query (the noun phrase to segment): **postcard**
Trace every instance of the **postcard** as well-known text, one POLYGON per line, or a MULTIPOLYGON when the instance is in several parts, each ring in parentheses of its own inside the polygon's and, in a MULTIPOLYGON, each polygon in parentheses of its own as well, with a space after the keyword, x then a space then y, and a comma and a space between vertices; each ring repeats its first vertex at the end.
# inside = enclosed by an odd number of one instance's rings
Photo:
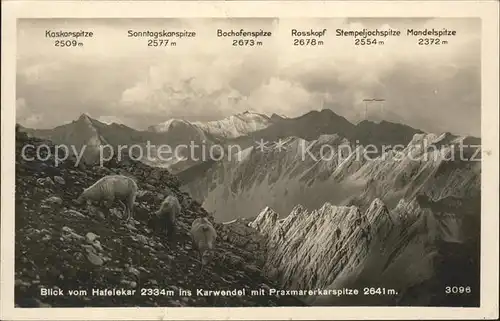
POLYGON ((498 2, 426 1, 77 1, 2 1, 2 133, 1 272, 2 320, 98 320, 159 319, 163 320, 438 319, 498 318, 498 2))

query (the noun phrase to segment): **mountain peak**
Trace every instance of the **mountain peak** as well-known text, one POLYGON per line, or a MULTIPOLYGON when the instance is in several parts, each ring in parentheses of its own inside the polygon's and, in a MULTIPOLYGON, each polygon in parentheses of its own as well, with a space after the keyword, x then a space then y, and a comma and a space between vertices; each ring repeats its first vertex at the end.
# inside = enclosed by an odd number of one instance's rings
POLYGON ((230 116, 225 118, 225 119, 229 119, 232 117, 236 117, 241 116, 245 117, 249 116, 250 117, 254 116, 266 118, 267 120, 268 116, 262 113, 260 113, 254 110, 246 110, 243 112, 234 114, 230 116))
POLYGON ((79 117, 75 122, 90 124, 92 124, 93 119, 91 118, 89 114, 85 113, 82 113, 79 117))
POLYGON ((240 114, 261 114, 255 110, 251 109, 248 109, 243 112, 240 114))
POLYGON ((287 119, 288 117, 279 114, 273 113, 270 118, 271 120, 275 121, 284 120, 282 119, 287 119))
POLYGON ((192 123, 188 121, 181 119, 176 118, 172 118, 168 120, 159 124, 151 126, 148 127, 148 131, 159 132, 165 132, 171 129, 176 128, 181 128, 192 127, 192 123))
POLYGON ((303 117, 318 116, 329 116, 333 115, 339 117, 340 117, 339 115, 335 113, 332 109, 326 108, 324 108, 320 110, 312 110, 298 117, 299 118, 303 117))
POLYGON ((89 114, 87 113, 83 113, 79 116, 78 120, 90 120, 91 118, 89 114))

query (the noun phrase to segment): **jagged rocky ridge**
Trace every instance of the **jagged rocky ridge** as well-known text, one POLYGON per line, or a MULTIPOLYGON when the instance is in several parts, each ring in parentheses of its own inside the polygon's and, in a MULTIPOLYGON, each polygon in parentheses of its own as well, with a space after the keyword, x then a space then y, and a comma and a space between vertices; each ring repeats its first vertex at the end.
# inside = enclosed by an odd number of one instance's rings
POLYGON ((208 175, 206 180, 191 180, 185 187, 222 221, 236 217, 244 218, 230 223, 237 224, 246 221, 257 207, 265 208, 250 225, 266 237, 266 262, 265 271, 270 278, 278 278, 285 289, 333 289, 370 287, 396 290, 392 295, 363 296, 326 296, 308 297, 308 303, 315 305, 368 305, 477 306, 479 302, 480 177, 481 179, 480 140, 472 137, 460 137, 447 133, 441 135, 427 134, 416 134, 406 146, 386 150, 382 155, 370 158, 363 158, 366 148, 357 145, 339 158, 335 151, 329 158, 317 159, 322 146, 351 145, 349 141, 337 135, 323 135, 311 142, 295 137, 283 140, 283 149, 272 145, 264 151, 249 148, 230 161, 214 163, 201 170, 208 175), (445 287, 450 285, 471 286, 471 292, 464 295, 444 295, 445 287), (305 146, 309 146, 312 157, 301 158, 305 146))
POLYGON ((365 209, 375 197, 381 198, 390 208, 395 207, 401 198, 414 196, 423 190, 436 199, 451 196, 460 197, 470 195, 474 197, 479 193, 480 181, 480 140, 469 137, 459 137, 446 133, 441 135, 427 134, 415 134, 409 143, 391 149, 387 148, 381 155, 369 154, 369 147, 355 144, 338 135, 322 135, 310 142, 297 137, 289 137, 281 142, 282 146, 278 147, 279 142, 270 144, 263 150, 251 147, 222 161, 210 162, 196 166, 178 174, 179 179, 183 182, 182 190, 187 191, 209 211, 215 213, 216 220, 223 221, 230 220, 236 217, 254 217, 264 206, 269 206, 283 215, 290 212, 297 203, 309 209, 320 208, 326 201, 334 204, 357 205, 365 209), (467 161, 474 156, 476 161, 467 161), (464 145, 475 145, 469 148, 464 145), (460 160, 460 152, 464 156, 460 160))
MULTIPOLYGON (((258 234, 242 243, 240 238, 224 225, 214 223, 220 235, 214 259, 200 275, 200 265, 196 258, 188 232, 191 223, 196 217, 206 214, 205 210, 187 194, 179 191, 179 181, 166 170, 127 160, 119 162, 113 160, 100 167, 75 167, 74 159, 70 159, 55 168, 53 156, 44 161, 37 160, 29 161, 21 158, 21 148, 26 144, 38 145, 47 144, 54 153, 54 147, 50 141, 27 137, 24 133, 16 133, 15 236, 15 304, 21 307, 76 307, 172 306, 279 306, 304 305, 293 297, 256 296, 211 298, 197 296, 195 290, 199 288, 210 290, 275 287, 272 282, 261 273, 263 254, 259 255, 259 239, 258 234), (121 222, 121 208, 112 208, 108 217, 106 209, 92 206, 77 205, 74 201, 83 188, 87 187, 103 176, 112 173, 118 173, 135 177, 140 190, 136 203, 134 223, 126 226, 121 222), (146 224, 148 215, 158 208, 164 196, 173 192, 182 203, 182 214, 179 219, 179 231, 174 241, 168 242, 164 237, 153 234, 146 224), (122 288, 127 289, 154 288, 177 291, 181 289, 193 291, 192 297, 168 296, 140 296, 138 292, 132 296, 40 296, 41 287, 55 289, 72 290, 97 288, 102 289, 122 288)), ((28 148, 27 157, 34 157, 34 150, 28 148)))
POLYGON ((279 279, 282 287, 289 289, 358 289, 361 294, 356 296, 311 296, 306 299, 311 305, 400 305, 423 306, 479 306, 479 267, 480 199, 456 199, 449 197, 436 202, 422 195, 411 200, 402 199, 394 210, 389 210, 381 200, 375 198, 365 212, 354 206, 335 206, 329 203, 314 211, 309 211, 299 205, 284 219, 279 219, 280 215, 267 206, 250 225, 266 237, 267 256, 265 271, 269 277, 279 279), (444 295, 445 287, 454 285, 472 288, 470 293, 458 295, 444 295), (368 296, 363 295, 366 287, 378 289, 385 294, 368 296))

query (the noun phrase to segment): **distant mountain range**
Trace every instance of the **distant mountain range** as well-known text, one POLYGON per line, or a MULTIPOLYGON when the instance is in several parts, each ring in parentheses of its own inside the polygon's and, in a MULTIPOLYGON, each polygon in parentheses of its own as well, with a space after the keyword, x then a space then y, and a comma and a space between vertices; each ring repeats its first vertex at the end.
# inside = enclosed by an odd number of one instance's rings
MULTIPOLYGON (((215 162, 208 162, 194 166, 178 174, 179 179, 184 183, 184 189, 204 205, 207 210, 216 213, 216 218, 223 221, 238 217, 252 217, 267 205, 281 213, 289 213, 297 203, 311 209, 317 208, 328 202, 335 204, 353 204, 365 206, 375 197, 381 198, 391 206, 395 206, 401 197, 411 197, 422 191, 436 193, 437 198, 463 193, 456 188, 477 188, 480 177, 480 162, 448 161, 444 155, 451 153, 450 149, 464 143, 478 142, 476 138, 457 136, 447 133, 441 135, 427 134, 415 134, 409 142, 397 150, 387 150, 381 156, 371 152, 367 157, 368 147, 353 143, 337 134, 329 135, 322 135, 311 141, 296 137, 290 137, 282 141, 282 148, 276 148, 276 142, 265 151, 251 146, 230 160, 215 162), (438 151, 424 155, 424 146, 434 146, 438 151), (421 159, 414 153, 421 153, 421 159), (440 187, 444 190, 434 191, 440 187)), ((473 149, 463 151, 471 155, 475 153, 473 149)), ((400 143, 402 139, 394 136, 393 140, 400 143)))
MULTIPOLYGON (((93 163, 99 155, 99 145, 138 145, 146 149, 146 144, 159 145, 203 144, 208 148, 217 143, 233 155, 217 160, 183 160, 185 153, 174 159, 162 160, 155 149, 150 160, 142 160, 150 165, 170 168, 182 183, 181 190, 187 192, 220 222, 250 220, 253 228, 265 238, 267 255, 265 271, 269 277, 279 282, 283 288, 324 289, 359 288, 367 287, 396 289, 391 295, 365 297, 309 296, 308 303, 315 305, 408 305, 439 305, 478 306, 481 178, 480 138, 442 133, 432 134, 401 124, 386 121, 351 123, 330 109, 309 112, 296 118, 247 112, 231 116, 218 121, 196 122, 172 119, 140 131, 118 124, 105 124, 84 114, 71 123, 47 130, 20 128, 30 135, 52 140, 55 144, 86 146, 86 162, 93 163), (471 285, 477 290, 464 300, 442 295, 443 287, 450 284, 471 285), (229 148, 235 145, 239 146, 239 152, 229 148), (258 149, 258 141, 267 143, 258 149), (475 157, 476 161, 462 159, 475 157)), ((195 157, 203 156, 203 151, 197 149, 195 157)))
POLYGON ((265 128, 269 126, 276 120, 281 120, 281 118, 275 114, 271 117, 258 113, 257 113, 247 111, 242 113, 230 116, 221 120, 205 122, 189 122, 184 120, 172 119, 160 124, 148 127, 148 130, 155 132, 168 132, 172 131, 173 127, 180 126, 188 127, 195 131, 220 139, 227 139, 240 137, 265 128))
MULTIPOLYGON (((310 295, 306 300, 310 305, 330 306, 368 305, 379 306, 391 305, 406 306, 479 306, 481 199, 481 182, 480 139, 473 137, 461 137, 448 133, 436 134, 416 133, 404 148, 388 150, 380 154, 365 158, 368 148, 355 144, 337 134, 324 134, 312 140, 295 137, 283 138, 281 147, 274 143, 262 151, 252 146, 244 150, 232 160, 199 164, 177 175, 184 184, 183 189, 202 202, 204 208, 222 222, 251 219, 250 225, 266 237, 267 256, 264 270, 269 278, 277 280, 285 289, 326 289, 337 290, 345 288, 373 291, 382 295, 337 296, 333 295, 310 295), (468 284, 477 291, 466 297, 454 297, 443 294, 441 290, 449 284, 468 284), (351 151, 335 150, 326 158, 320 158, 323 146, 335 147, 352 146, 351 151), (310 152, 303 158, 305 148, 310 152)), ((378 124, 362 123, 355 127, 373 130, 370 138, 370 131, 354 133, 355 137, 373 142, 379 137, 381 142, 400 141, 405 134, 398 136, 398 124, 378 124)))
MULTIPOLYGON (((112 145, 116 154, 119 146, 125 146, 140 145, 145 152, 148 141, 152 151, 150 158, 141 157, 142 161, 150 165, 169 168, 173 172, 177 172, 198 163, 189 157, 186 150, 181 150, 180 157, 169 159, 167 154, 163 154, 163 159, 159 157, 155 147, 162 145, 168 145, 173 149, 177 146, 195 144, 199 146, 203 145, 209 147, 214 144, 219 144, 229 138, 235 138, 266 127, 272 124, 278 116, 268 117, 264 115, 250 112, 246 112, 228 117, 222 120, 203 123, 172 119, 157 125, 151 126, 145 131, 137 130, 122 124, 113 123, 107 124, 92 118, 86 114, 82 114, 76 121, 50 129, 36 129, 21 127, 20 129, 32 136, 48 139, 57 144, 64 144, 68 146, 74 146, 77 151, 86 145, 83 158, 86 164, 91 164, 97 162, 99 158, 99 145, 112 145)), ((201 158, 202 149, 195 151, 195 158, 201 158)), ((138 150, 131 150, 132 155, 138 156, 138 150)))
POLYGON ((406 145, 412 138, 414 134, 424 132, 406 125, 383 121, 377 123, 370 121, 363 121, 357 124, 353 124, 343 117, 336 114, 330 109, 324 109, 320 111, 312 111, 296 118, 276 118, 272 124, 263 129, 251 132, 247 135, 225 141, 227 145, 237 145, 244 149, 256 144, 254 143, 261 140, 269 142, 273 142, 290 137, 295 137, 307 140, 314 140, 323 135, 337 135, 344 138, 353 143, 363 145, 374 144, 378 146, 385 145, 389 145, 393 146, 399 144, 406 145))
MULTIPOLYGON (((199 146, 204 145, 207 149, 214 144, 225 146, 237 144, 243 149, 252 145, 258 140, 274 141, 286 137, 293 136, 309 140, 317 138, 320 134, 337 134, 353 142, 364 144, 375 142, 379 144, 407 143, 415 133, 421 133, 421 131, 408 126, 384 121, 377 123, 365 121, 355 125, 328 109, 320 111, 313 111, 296 118, 289 118, 275 114, 269 116, 249 111, 227 117, 221 120, 205 122, 193 122, 177 119, 171 119, 165 122, 151 126, 146 130, 137 130, 122 124, 113 123, 107 124, 92 118, 86 114, 82 114, 76 121, 50 129, 44 129, 20 128, 30 135, 51 140, 57 144, 73 145, 78 151, 85 145, 84 159, 85 163, 95 163, 99 157, 99 145, 110 145, 114 147, 116 154, 118 145, 125 146, 138 145, 145 148, 148 141, 153 146, 150 158, 141 160, 150 165, 169 168, 172 172, 177 173, 203 162, 187 157, 187 151, 182 151, 179 158, 169 158, 164 154, 163 160, 158 155, 154 146, 166 144, 172 147, 191 143, 199 146)), ((201 158, 202 150, 196 150, 194 158, 201 158)), ((138 152, 132 151, 133 155, 138 152)))
MULTIPOLYGON (((383 121, 378 123, 363 121, 355 125, 328 109, 312 111, 294 119, 276 115, 270 117, 255 112, 246 112, 228 117, 219 121, 195 122, 173 119, 157 125, 150 126, 148 130, 140 131, 121 124, 106 124, 83 114, 75 121, 55 128, 42 130, 23 128, 28 134, 80 149, 85 146, 84 158, 87 163, 95 163, 99 157, 99 145, 113 145, 116 154, 119 146, 141 145, 144 154, 149 145, 151 152, 149 157, 143 156, 141 160, 150 165, 169 168, 184 183, 183 188, 208 209, 216 213, 215 218, 221 221, 242 217, 253 217, 266 206, 270 206, 280 213, 289 213, 298 202, 310 209, 317 208, 326 203, 360 202, 363 193, 371 193, 374 184, 368 182, 374 179, 381 190, 392 195, 382 198, 384 202, 395 203, 411 190, 418 190, 420 180, 427 180, 434 175, 431 169, 437 166, 435 162, 393 161, 394 153, 391 148, 399 145, 401 150, 424 140, 440 147, 460 142, 480 144, 480 138, 455 136, 447 132, 441 135, 426 134, 419 130, 405 125, 383 121), (163 160, 154 146, 168 145, 173 147, 192 143, 206 146, 205 152, 200 148, 194 150, 194 159, 188 155, 188 149, 184 148, 178 158, 163 154, 163 160), (239 155, 226 156, 220 161, 209 160, 206 150, 214 144, 220 144, 229 152, 229 145, 237 145, 241 151, 239 155), (323 153, 336 146, 348 146, 351 151, 330 151, 339 154, 323 159, 308 156, 323 153), (369 143, 373 149, 370 158, 385 155, 384 161, 357 159, 354 154, 367 152, 369 143), (256 146, 256 140, 268 142, 267 150, 259 150, 256 146), (299 155, 306 155, 306 159, 300 159, 299 155), (282 148, 274 148, 280 143, 282 148)), ((130 149, 133 155, 138 156, 139 149, 130 149)), ((436 168, 449 166, 444 163, 436 168)))

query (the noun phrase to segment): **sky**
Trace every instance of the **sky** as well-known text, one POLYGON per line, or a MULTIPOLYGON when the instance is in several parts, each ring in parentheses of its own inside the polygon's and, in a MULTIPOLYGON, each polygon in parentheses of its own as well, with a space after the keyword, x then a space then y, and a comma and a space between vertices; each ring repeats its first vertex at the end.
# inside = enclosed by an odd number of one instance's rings
POLYGON ((480 19, 399 19, 395 18, 323 19, 196 19, 27 19, 18 21, 16 116, 18 122, 30 128, 50 128, 70 122, 84 113, 104 122, 118 122, 140 130, 175 117, 196 122, 215 120, 249 110, 269 115, 275 113, 294 118, 312 110, 327 108, 355 123, 365 119, 382 119, 403 123, 425 131, 480 136, 481 87, 480 76, 480 19), (401 30, 402 36, 385 38, 383 46, 355 46, 352 37, 335 37, 337 28, 348 30, 372 28, 401 30), (196 37, 177 39, 175 47, 147 47, 147 38, 128 38, 126 32, 131 29, 135 31, 156 30, 182 31, 187 30, 196 32, 196 37), (271 30, 273 37, 261 37, 262 46, 234 47, 230 38, 217 38, 216 30, 271 30), (417 37, 406 36, 406 28, 422 29, 428 28, 456 30, 457 36, 444 38, 450 43, 439 46, 417 46, 417 37), (45 38, 46 30, 82 30, 94 32, 94 38, 80 38, 83 46, 68 48, 54 47, 54 39, 45 38), (326 30, 322 46, 308 47, 293 46, 292 28, 303 30, 326 30), (384 98, 383 104, 368 103, 369 112, 366 116, 364 98, 384 98))

